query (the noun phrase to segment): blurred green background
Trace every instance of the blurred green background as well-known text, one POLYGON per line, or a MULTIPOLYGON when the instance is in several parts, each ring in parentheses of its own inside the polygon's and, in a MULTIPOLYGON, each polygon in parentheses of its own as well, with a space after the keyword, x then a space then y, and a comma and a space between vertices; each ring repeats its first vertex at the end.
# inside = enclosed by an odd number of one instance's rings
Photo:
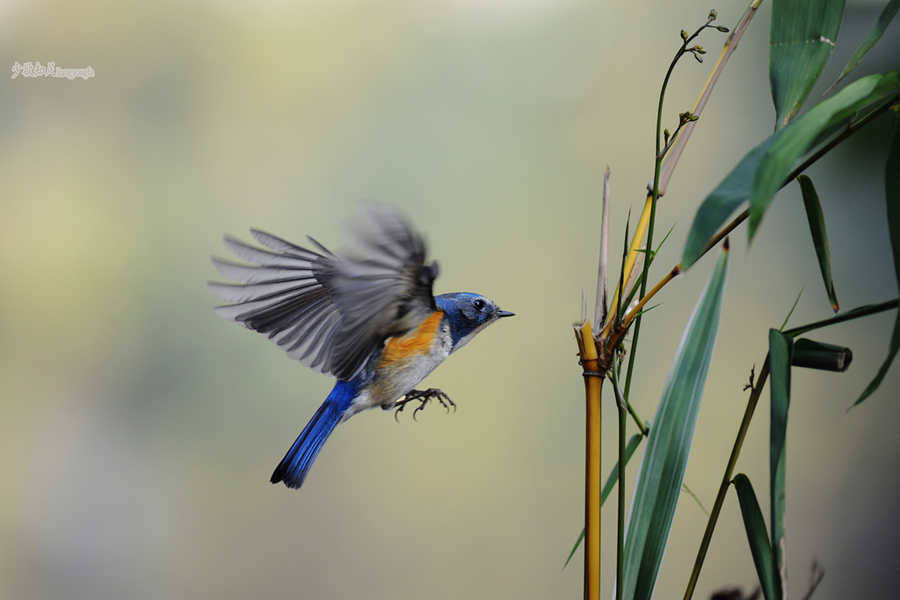
MULTIPOLYGON (((723 25, 734 26, 745 3, 535 0, 361 0, 146 2, 0 2, 0 65, 36 61, 96 71, 91 80, 5 78, 0 89, 0 181, 0 597, 14 599, 233 598, 578 598, 582 592, 581 554, 561 568, 581 528, 583 505, 583 387, 570 323, 579 316, 581 288, 595 286, 602 170, 613 169, 612 249, 620 249, 627 210, 639 211, 652 166, 655 99, 681 29, 696 29, 714 6, 723 25), (415 421, 373 411, 338 427, 299 493, 268 484, 268 476, 332 385, 330 380, 295 364, 263 339, 214 316, 209 254, 225 254, 220 236, 258 227, 299 242, 308 233, 330 246, 339 246, 338 226, 363 198, 397 203, 424 232, 443 270, 435 292, 479 291, 518 315, 494 326, 425 381, 448 392, 460 408, 451 416, 432 406, 415 421)), ((856 360, 845 375, 796 371, 788 441, 788 555, 794 596, 803 597, 813 559, 827 571, 815 598, 894 597, 900 558, 900 368, 866 404, 840 417, 874 374, 886 351, 893 313, 817 333, 817 339, 851 346, 856 360)), ((825 318, 829 310, 796 185, 781 193, 749 250, 744 229, 735 238, 721 331, 685 481, 710 507, 745 405, 743 384, 765 356, 768 327, 779 327, 800 290, 805 289, 791 324, 825 318)), ((768 2, 764 4, 730 63, 660 207, 659 232, 675 225, 654 279, 676 263, 697 204, 743 154, 773 130, 767 73, 768 2)), ((838 295, 844 309, 897 296, 883 207, 883 162, 890 122, 883 118, 810 172, 821 194, 831 240, 838 295)), ((651 419, 675 347, 713 261, 707 258, 665 290, 662 305, 647 316, 633 400, 645 419, 651 419)), ((697 593, 701 599, 727 584, 753 589, 757 580, 734 496, 727 501, 697 593)), ((657 590, 659 598, 681 597, 707 518, 688 496, 681 502, 657 590)), ((850 3, 834 59, 810 101, 817 101, 875 20, 884 3, 850 3)), ((767 404, 758 412, 739 466, 768 497, 767 404)), ((676 69, 665 126, 690 107, 714 60, 700 66, 688 58, 676 69)), ((900 37, 896 23, 857 71, 861 74, 898 68, 900 37)), ((604 597, 612 590, 614 510, 605 510, 604 597)), ((613 465, 613 405, 607 405, 604 471, 613 465)), ((713 31, 700 40, 715 55, 726 37, 713 31)))

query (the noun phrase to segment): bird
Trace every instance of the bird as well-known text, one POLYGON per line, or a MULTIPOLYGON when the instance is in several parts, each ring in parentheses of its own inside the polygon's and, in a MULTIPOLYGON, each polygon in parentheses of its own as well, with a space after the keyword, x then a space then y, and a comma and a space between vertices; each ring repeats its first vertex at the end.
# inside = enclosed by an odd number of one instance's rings
POLYGON ((399 412, 412 400, 421 403, 412 416, 434 398, 446 408, 454 403, 440 389, 415 390, 416 386, 450 355, 461 348, 492 323, 514 315, 479 293, 461 292, 433 295, 433 283, 439 272, 437 261, 428 262, 425 237, 414 228, 404 213, 391 204, 369 202, 345 223, 346 245, 334 253, 308 235, 311 248, 300 246, 255 228, 250 230, 259 247, 225 234, 224 244, 242 263, 212 256, 214 268, 231 283, 208 282, 211 292, 228 304, 214 308, 216 314, 266 336, 291 358, 320 373, 337 378, 334 387, 273 472, 270 481, 295 489, 301 488, 314 461, 335 427, 361 411, 377 408, 399 412))

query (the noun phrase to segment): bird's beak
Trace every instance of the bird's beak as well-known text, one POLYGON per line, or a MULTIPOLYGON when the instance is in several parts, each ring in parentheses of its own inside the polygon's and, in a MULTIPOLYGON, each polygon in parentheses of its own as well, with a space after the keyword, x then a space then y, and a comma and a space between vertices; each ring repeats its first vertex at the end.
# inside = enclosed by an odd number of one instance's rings
POLYGON ((498 312, 498 318, 508 317, 515 316, 515 313, 514 313, 507 311, 502 310, 498 312))

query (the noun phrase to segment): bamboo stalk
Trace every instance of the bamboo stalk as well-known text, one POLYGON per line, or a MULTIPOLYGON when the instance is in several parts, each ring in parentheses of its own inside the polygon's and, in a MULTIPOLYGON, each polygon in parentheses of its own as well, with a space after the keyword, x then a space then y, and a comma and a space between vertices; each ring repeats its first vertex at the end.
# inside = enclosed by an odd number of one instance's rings
POLYGON ((589 321, 586 321, 575 329, 582 364, 586 398, 585 523, 584 554, 585 559, 584 572, 584 600, 599 600, 600 594, 600 517, 601 495, 601 394, 604 375, 600 373, 599 357, 589 321))

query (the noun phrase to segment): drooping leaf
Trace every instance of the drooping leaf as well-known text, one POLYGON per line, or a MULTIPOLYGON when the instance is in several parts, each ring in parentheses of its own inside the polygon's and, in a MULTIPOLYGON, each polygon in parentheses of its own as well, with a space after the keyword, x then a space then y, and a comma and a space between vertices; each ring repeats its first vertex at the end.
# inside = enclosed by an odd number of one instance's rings
POLYGON ((750 547, 760 582, 761 589, 766 600, 781 600, 775 581, 774 565, 772 550, 759 504, 751 483, 744 474, 737 474, 733 480, 738 497, 750 547))
POLYGON ((770 444, 771 539, 773 555, 775 559, 774 566, 777 570, 776 590, 779 598, 787 588, 787 577, 784 521, 785 503, 786 436, 788 411, 790 402, 791 370, 794 339, 774 329, 769 330, 770 389, 771 393, 770 444))
POLYGON ((826 230, 824 217, 818 195, 811 179, 807 176, 800 174, 798 178, 814 245, 829 300, 835 313, 840 311, 832 278, 830 248, 826 230))
POLYGON ((774 0, 772 6, 769 71, 771 89, 776 111, 776 130, 783 128, 796 116, 832 53, 840 28, 845 0, 774 0))
POLYGON ((629 518, 625 547, 623 581, 616 582, 623 587, 623 596, 626 600, 650 598, 655 585, 680 493, 718 328, 727 269, 727 249, 722 254, 692 314, 675 355, 648 438, 635 486, 629 518))
MULTIPOLYGON (((888 225, 893 255, 895 274, 900 285, 900 117, 895 113, 893 136, 886 164, 885 184, 888 225)), ((898 310, 887 356, 872 382, 867 386, 860 397, 854 402, 853 406, 860 404, 879 387, 892 363, 900 347, 900 312, 898 310)))
POLYGON ((845 372, 852 361, 852 352, 849 348, 814 341, 804 338, 795 340, 792 362, 792 366, 836 372, 845 372))
POLYGON ((874 27, 860 45, 849 61, 843 72, 831 87, 833 88, 838 83, 858 64, 880 39, 900 8, 900 0, 890 0, 879 17, 874 27))
MULTIPOLYGON (((618 461, 617 461, 608 477, 606 482, 601 492, 601 507, 614 487, 618 479, 618 461)), ((643 436, 640 434, 634 434, 627 443, 625 451, 625 464, 627 465, 640 442, 643 436)), ((572 557, 584 539, 585 532, 583 528, 573 548, 569 555, 563 568, 568 565, 572 557)))
POLYGON ((833 97, 822 102, 784 128, 776 132, 747 154, 704 201, 698 211, 689 233, 681 265, 682 270, 687 270, 703 252, 707 244, 743 202, 750 198, 750 234, 751 240, 772 198, 783 185, 798 159, 839 128, 852 122, 855 113, 887 95, 897 95, 900 90, 900 73, 893 71, 885 75, 871 75, 850 84, 833 97))

